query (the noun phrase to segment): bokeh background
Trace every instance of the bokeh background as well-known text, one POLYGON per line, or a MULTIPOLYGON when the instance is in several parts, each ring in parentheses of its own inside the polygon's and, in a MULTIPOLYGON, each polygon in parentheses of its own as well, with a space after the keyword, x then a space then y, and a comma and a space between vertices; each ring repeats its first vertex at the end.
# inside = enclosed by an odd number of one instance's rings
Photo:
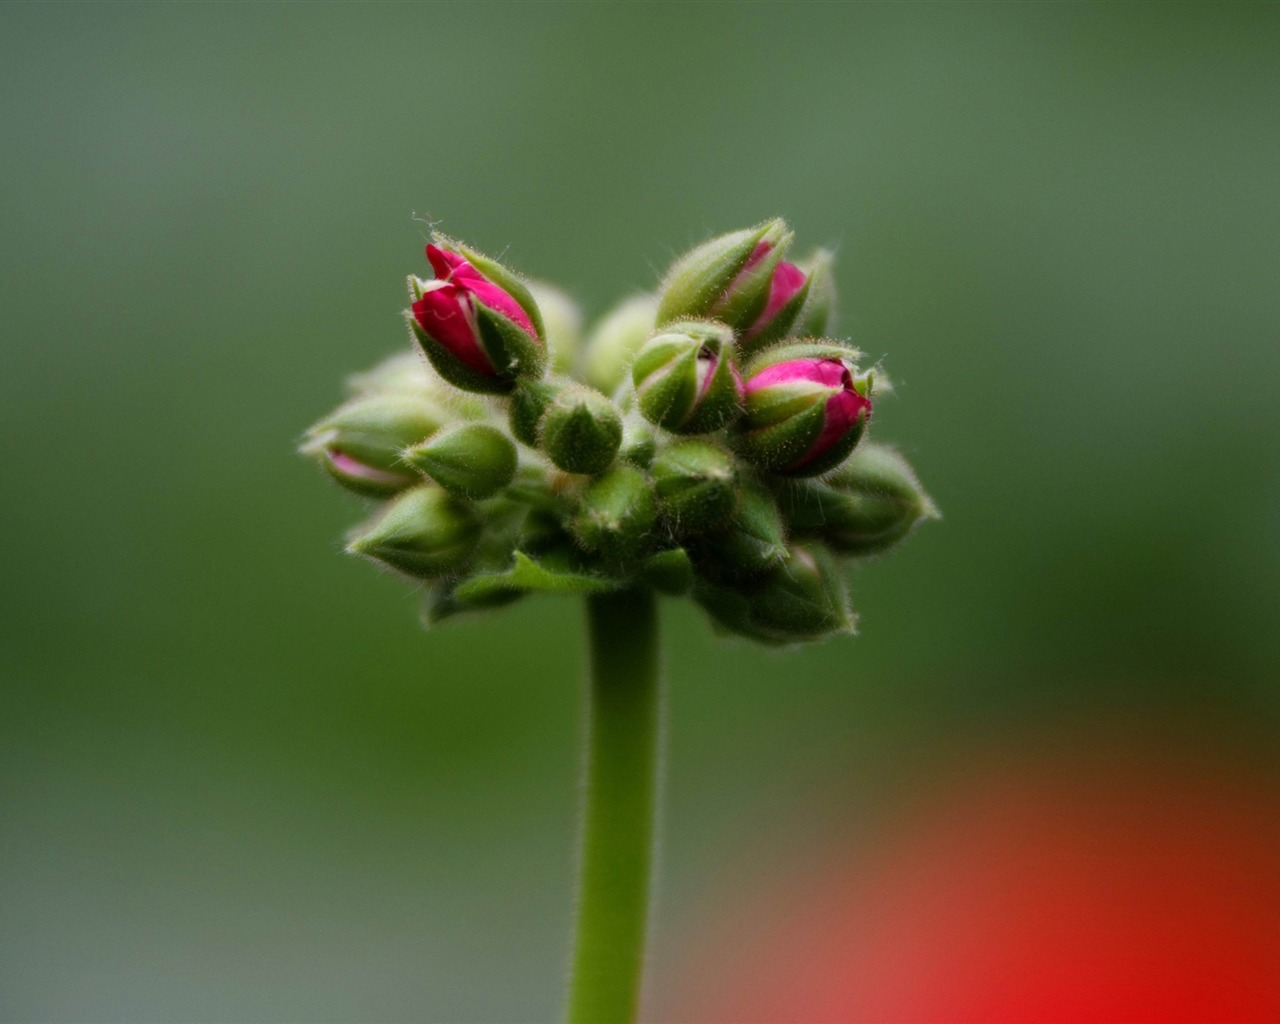
POLYGON ((1010 950, 1036 950, 1037 963, 1113 1008, 1199 984, 1210 991, 1229 959, 1242 1018, 1280 1004, 1268 981, 1247 973, 1280 914, 1280 12, 1274 5, 5 5, 0 9, 0 1013, 6 1020, 548 1021, 559 1015, 568 949, 582 611, 571 601, 530 601, 477 621, 420 632, 414 595, 399 583, 338 554, 341 532, 361 513, 293 452, 299 433, 340 398, 340 379, 406 343, 398 312, 430 218, 524 271, 563 283, 594 316, 708 234, 782 214, 805 244, 838 246, 845 328, 902 386, 877 424, 909 453, 946 516, 853 578, 863 635, 784 655, 720 641, 684 602, 665 605, 670 732, 650 1020, 1067 1014, 1030 965, 1017 993, 1000 988, 1010 950))

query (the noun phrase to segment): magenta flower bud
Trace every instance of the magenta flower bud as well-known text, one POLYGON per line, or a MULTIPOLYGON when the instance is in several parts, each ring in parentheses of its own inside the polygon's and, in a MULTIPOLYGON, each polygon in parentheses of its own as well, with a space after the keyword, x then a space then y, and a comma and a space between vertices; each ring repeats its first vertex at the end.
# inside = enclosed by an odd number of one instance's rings
POLYGON ((831 344, 797 344, 775 349, 750 367, 745 387, 745 413, 738 427, 736 445, 742 456, 768 470, 785 475, 814 476, 833 468, 846 458, 862 436, 871 412, 872 373, 859 374, 855 365, 856 351, 831 344))
POLYGON ((720 321, 737 332, 746 332, 760 320, 769 302, 774 275, 793 236, 782 220, 772 220, 754 228, 719 236, 693 249, 672 266, 663 284, 657 318, 660 326, 679 319, 702 318, 720 321))
POLYGON ((753 323, 742 332, 741 345, 746 350, 756 350, 768 343, 787 336, 805 304, 810 288, 810 277, 796 264, 783 261, 777 263, 771 274, 768 295, 765 306, 753 323))
POLYGON ((437 278, 426 282, 410 277, 412 304, 410 322, 415 337, 440 375, 457 386, 467 391, 500 393, 510 391, 520 376, 540 376, 546 359, 541 317, 531 294, 521 281, 500 265, 468 249, 431 243, 425 251, 437 278))

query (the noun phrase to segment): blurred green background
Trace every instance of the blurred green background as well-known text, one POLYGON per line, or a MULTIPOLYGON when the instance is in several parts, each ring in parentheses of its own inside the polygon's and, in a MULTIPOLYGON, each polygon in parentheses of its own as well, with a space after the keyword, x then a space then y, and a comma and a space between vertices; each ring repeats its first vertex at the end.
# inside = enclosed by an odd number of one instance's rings
POLYGON ((1280 364, 1280 17, 1275 5, 530 5, 5 5, 0 10, 0 230, 3 240, 0 424, 10 473, 0 488, 0 1014, 11 1020, 544 1020, 558 1015, 570 920, 582 624, 575 602, 529 601, 491 618, 421 633, 409 588, 339 554, 340 535, 361 511, 292 451, 300 432, 339 399, 341 378, 402 345, 403 275, 425 271, 421 217, 575 293, 591 315, 653 281, 675 252, 707 235, 783 214, 804 246, 836 244, 845 329, 901 382, 876 431, 908 452, 947 517, 854 578, 862 636, 783 655, 716 640, 691 605, 666 605, 671 725, 653 988, 660 992, 697 954, 698 925, 738 899, 743 858, 849 822, 871 830, 905 787, 928 787, 954 756, 1014 737, 1135 733, 1268 755, 1280 737, 1280 446, 1275 393, 1280 364))

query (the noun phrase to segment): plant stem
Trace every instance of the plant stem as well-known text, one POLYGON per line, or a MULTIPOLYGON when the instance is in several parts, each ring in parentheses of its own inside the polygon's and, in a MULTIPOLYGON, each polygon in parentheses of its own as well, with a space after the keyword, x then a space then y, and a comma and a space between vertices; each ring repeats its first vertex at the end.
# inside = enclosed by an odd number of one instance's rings
POLYGON ((591 671, 587 709, 585 796, 581 834, 576 935, 568 1013, 570 1024, 630 1024, 636 1019, 642 978, 653 851, 661 724, 661 702, 656 601, 649 590, 633 590, 587 597, 591 671))

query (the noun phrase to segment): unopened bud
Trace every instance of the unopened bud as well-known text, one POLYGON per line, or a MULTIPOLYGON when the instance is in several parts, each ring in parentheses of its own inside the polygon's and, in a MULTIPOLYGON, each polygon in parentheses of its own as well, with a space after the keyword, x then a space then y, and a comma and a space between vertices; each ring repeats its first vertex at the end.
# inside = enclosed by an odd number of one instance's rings
POLYGON ((513 479, 517 464, 517 453, 514 443, 501 431, 491 425, 480 423, 465 423, 442 429, 423 443, 405 450, 403 460, 428 476, 450 493, 460 497, 480 499, 489 497, 506 487, 513 479))
POLYGON ((834 331, 837 313, 837 294, 833 269, 834 255, 830 250, 820 249, 800 267, 807 274, 809 285, 805 301, 791 329, 793 335, 804 338, 818 338, 831 335, 834 331))
POLYGON ((708 433, 722 428, 741 409, 741 384, 735 364, 732 331, 720 324, 695 321, 678 321, 667 326, 645 344, 636 355, 632 370, 637 405, 648 420, 672 432, 690 434, 708 433))
POLYGON ((655 553, 646 560, 641 571, 641 578, 662 593, 672 596, 678 596, 686 593, 692 588, 694 581, 694 569, 688 553, 682 548, 675 548, 655 553))
POLYGON ((860 556, 883 552, 905 538, 921 520, 938 517, 936 509, 907 461, 891 448, 869 444, 861 447, 830 476, 820 481, 798 481, 779 489, 779 499, 795 531, 820 537, 833 549, 845 555, 860 556))
POLYGON ((518 377, 540 376, 546 361, 545 333, 537 306, 525 283, 500 264, 464 246, 439 238, 426 250, 437 279, 425 282, 413 277, 409 280, 412 303, 409 322, 415 337, 441 376, 463 390, 485 393, 509 393, 518 377))
POLYGON ((625 300, 605 316, 592 331, 586 343, 582 362, 583 376, 588 383, 610 396, 627 377, 634 354, 653 332, 656 320, 657 298, 651 295, 638 295, 625 300))
POLYGON ((538 425, 552 401, 571 382, 564 378, 550 377, 538 379, 527 379, 520 382, 511 397, 508 413, 510 430, 519 442, 535 448, 538 443, 538 425))
POLYGON ((752 619, 759 628, 781 640, 809 640, 853 630, 855 624, 844 576, 837 561, 819 545, 791 547, 782 565, 772 571, 752 594, 752 619))
POLYGON ((656 455, 650 468, 659 508, 664 518, 676 534, 683 535, 704 532, 724 523, 734 510, 736 499, 737 472, 732 455, 715 445, 701 440, 688 440, 668 447, 656 455))
POLYGON ((743 330, 741 343, 744 351, 754 351, 793 332, 793 326, 806 302, 810 286, 810 279, 803 269, 792 263, 780 260, 773 269, 765 305, 753 322, 743 330))
POLYGON ((748 487, 741 490, 736 509, 724 528, 709 535, 701 540, 698 551, 700 558, 714 575, 731 579, 740 579, 758 575, 782 563, 787 555, 786 526, 776 503, 768 493, 756 487, 748 487))
POLYGON ((633 411, 623 417, 623 439, 619 454, 620 458, 641 469, 648 469, 656 452, 657 444, 654 428, 641 416, 633 411))
POLYGON ((656 518, 656 507, 650 486, 643 473, 631 466, 619 465, 590 484, 583 493, 580 507, 573 524, 575 533, 582 546, 613 560, 625 559, 642 551, 651 541, 656 518))
POLYGON ((348 552, 366 557, 416 578, 432 578, 445 574, 461 565, 471 555, 480 537, 481 525, 474 509, 431 483, 404 492, 390 503, 383 514, 353 537, 347 545, 348 552))
POLYGON ((538 427, 538 439, 541 447, 556 466, 569 473, 598 474, 608 468, 614 460, 622 441, 622 421, 618 410, 608 398, 593 389, 578 385, 571 385, 560 391, 547 407, 538 427))
POLYGON ((528 288, 542 316, 551 369, 559 373, 571 373, 575 367, 582 348, 582 313, 576 302, 567 294, 553 285, 539 281, 528 281, 528 288))
POLYGON ((719 320, 739 332, 745 332, 755 324, 768 304, 773 276, 792 237, 784 221, 776 219, 753 228, 730 233, 705 242, 682 257, 673 265, 663 283, 657 321, 660 326, 675 320, 702 317, 719 320))
POLYGON ((725 630, 765 643, 786 644, 814 641, 853 631, 856 620, 850 607, 847 588, 838 564, 821 546, 797 546, 790 548, 783 563, 752 583, 732 588, 703 583, 695 591, 695 598, 725 630))
POLYGON ((335 480, 356 493, 374 497, 387 497, 417 483, 416 474, 400 460, 402 450, 437 431, 448 417, 435 405, 419 396, 388 393, 358 398, 346 404, 310 429, 301 449, 303 453, 316 457, 335 480))
POLYGON ((750 365, 745 386, 745 413, 738 425, 735 442, 742 456, 763 468, 785 475, 806 476, 818 475, 841 463, 860 440, 871 412, 872 373, 860 374, 856 366, 857 351, 829 343, 788 345, 771 350, 750 365))

